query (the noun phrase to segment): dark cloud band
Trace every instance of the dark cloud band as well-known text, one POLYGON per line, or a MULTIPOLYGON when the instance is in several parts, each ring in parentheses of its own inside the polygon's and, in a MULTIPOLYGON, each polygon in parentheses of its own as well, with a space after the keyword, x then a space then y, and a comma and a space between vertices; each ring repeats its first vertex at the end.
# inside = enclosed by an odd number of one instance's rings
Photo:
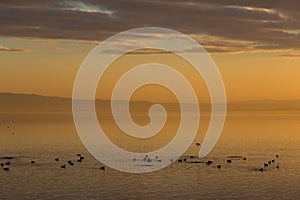
POLYGON ((298 11, 300 10, 300 3, 292 0, 282 1, 278 1, 268 0, 264 1, 256 0, 248 1, 220 0, 212 1, 208 0, 200 1, 191 1, 143 0, 139 1, 133 0, 95 1, 97 0, 83 1, 63 1, 29 0, 25 2, 18 0, 3 0, 0 6, 0 35, 9 36, 40 38, 71 39, 96 40, 100 41, 112 35, 125 30, 138 27, 151 26, 156 26, 174 29, 191 35, 203 45, 211 52, 232 52, 264 50, 300 49, 300 15, 298 11))

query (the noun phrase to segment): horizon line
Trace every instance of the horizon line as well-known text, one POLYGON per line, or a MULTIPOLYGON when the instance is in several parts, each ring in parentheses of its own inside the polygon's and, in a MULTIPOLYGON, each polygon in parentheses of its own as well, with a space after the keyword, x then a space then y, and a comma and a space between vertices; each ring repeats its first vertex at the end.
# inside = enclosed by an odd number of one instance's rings
MULTIPOLYGON (((31 93, 23 93, 5 92, 0 92, 0 95, 5 95, 3 94, 10 95, 21 95, 36 96, 48 98, 58 98, 63 99, 70 100, 74 99, 72 97, 54 96, 50 96, 41 94, 31 93)), ((294 101, 300 101, 300 99, 287 99, 283 100, 269 99, 257 99, 253 100, 249 100, 233 101, 227 101, 227 104, 238 103, 249 103, 254 102, 271 101, 275 102, 294 101)), ((165 102, 167 101, 164 101, 157 102, 157 101, 139 100, 133 100, 130 102, 139 102, 158 103, 177 103, 173 101, 165 102)), ((111 101, 111 99, 102 99, 96 98, 93 100, 106 101, 111 101)), ((212 102, 197 102, 200 104, 209 104, 212 102)), ((119 101, 126 101, 124 100, 116 100, 119 101)))

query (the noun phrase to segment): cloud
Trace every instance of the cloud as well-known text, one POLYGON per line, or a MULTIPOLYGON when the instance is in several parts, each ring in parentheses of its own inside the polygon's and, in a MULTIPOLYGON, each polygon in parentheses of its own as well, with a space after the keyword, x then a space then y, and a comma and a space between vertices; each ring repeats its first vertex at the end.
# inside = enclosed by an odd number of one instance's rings
POLYGON ((295 59, 300 59, 300 54, 296 54, 293 53, 289 54, 285 54, 279 55, 280 58, 295 59))
POLYGON ((0 45, 0 51, 10 52, 21 53, 28 53, 32 51, 28 49, 11 48, 4 46, 0 45))
POLYGON ((112 14, 113 16, 114 11, 102 8, 98 7, 100 6, 89 5, 91 4, 86 4, 82 2, 78 1, 74 1, 68 0, 70 1, 64 1, 61 3, 60 4, 64 7, 61 9, 68 10, 77 11, 81 12, 90 13, 97 13, 111 16, 112 14))
POLYGON ((88 41, 101 41, 119 32, 134 28, 149 26, 170 28, 192 36, 210 52, 235 53, 239 52, 268 51, 291 49, 300 50, 300 11, 300 2, 289 0, 275 3, 271 0, 262 1, 258 0, 245 1, 227 0, 217 0, 213 1, 207 0, 200 1, 192 0, 185 2, 177 0, 172 1, 162 0, 123 0, 105 1, 87 0, 83 1, 35 0, 28 0, 26 4, 16 0, 2 0, 0 7, 0 27, 6 27, 0 29, 0 35, 7 36, 52 39, 72 39, 88 41))
POLYGON ((276 9, 265 8, 259 7, 242 6, 234 5, 226 5, 222 7, 225 8, 239 11, 244 12, 251 12, 255 14, 263 14, 274 15, 282 19, 288 19, 288 16, 287 16, 276 9))
MULTIPOLYGON (((194 34, 190 35, 190 36, 201 44, 205 49, 207 51, 211 53, 223 53, 238 54, 240 53, 254 51, 255 47, 259 45, 257 43, 250 41, 241 40, 227 39, 223 37, 214 36, 208 35, 192 35, 194 34)), ((169 52, 163 51, 156 49, 146 48, 148 49, 140 49, 133 52, 127 53, 132 55, 137 54, 144 54, 142 55, 151 54, 167 54, 172 52, 169 52)), ((138 41, 131 38, 132 39, 127 39, 122 42, 123 41, 118 41, 118 43, 120 47, 119 49, 121 49, 121 47, 127 47, 129 46, 134 47, 139 41, 139 43, 143 43, 143 39, 138 41)), ((192 53, 196 51, 193 49, 182 49, 183 52, 188 53, 192 53)), ((175 40, 180 41, 180 37, 175 40)), ((156 40, 158 37, 160 36, 156 36, 156 40)))
POLYGON ((101 42, 100 41, 92 40, 81 40, 80 43, 82 44, 86 44, 90 45, 91 44, 97 45, 101 42))
POLYGON ((292 35, 300 35, 300 30, 299 29, 297 30, 282 30, 282 32, 292 35))

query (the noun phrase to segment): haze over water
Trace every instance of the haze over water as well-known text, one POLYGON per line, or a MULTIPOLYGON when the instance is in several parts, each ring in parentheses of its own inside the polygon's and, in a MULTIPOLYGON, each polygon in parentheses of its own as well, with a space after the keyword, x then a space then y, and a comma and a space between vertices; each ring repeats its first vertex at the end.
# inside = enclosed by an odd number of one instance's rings
MULTIPOLYGON (((76 0, 29 0, 25 1, 1 0, 0 8, 0 199, 256 199, 299 199, 300 171, 300 39, 300 1, 248 0, 201 0, 177 1, 159 0, 112 0, 108 1, 76 0), (95 51, 94 64, 96 71, 112 57, 117 58, 107 66, 101 77, 92 71, 80 84, 83 95, 93 88, 87 83, 98 83, 96 90, 88 99, 96 97, 96 109, 99 123, 111 141, 124 150, 143 153, 160 149, 173 139, 179 124, 181 113, 177 104, 183 102, 176 96, 179 92, 189 104, 192 99, 196 99, 193 106, 199 102, 200 116, 199 130, 192 144, 183 156, 164 169, 147 174, 129 174, 112 169, 97 160, 86 150, 76 131, 72 115, 72 97, 76 96, 76 77, 87 57, 94 48, 102 45, 104 51, 95 51), (127 94, 131 94, 129 108, 133 121, 142 127, 149 123, 148 111, 152 103, 162 103, 168 114, 166 124, 158 134, 148 139, 138 139, 125 134, 117 127, 111 114, 111 98, 121 105, 127 94), (214 149, 203 160, 197 157, 209 125, 211 114, 210 103, 215 104, 211 94, 220 89, 216 97, 225 99, 225 95, 220 95, 224 85, 228 109, 223 131, 214 149), (136 78, 142 82, 151 78, 150 83, 137 88, 132 94, 123 82, 119 85, 125 86, 113 95, 113 90, 121 78, 136 67, 151 63, 167 66, 188 81, 197 98, 190 98, 186 87, 168 74, 164 75, 161 68, 153 68, 128 77, 128 83, 133 83, 136 78), (111 47, 107 40, 126 31, 136 30, 159 28, 158 32, 141 32, 119 37, 111 47), (194 67, 190 61, 175 54, 168 48, 156 48, 166 45, 178 48, 177 53, 189 54, 189 59, 201 59, 194 67), (220 78, 204 75, 215 67, 202 59, 204 54, 215 63, 220 78), (177 94, 172 89, 152 81, 152 77, 170 81, 173 88, 178 87, 177 94), (163 34, 168 28, 186 35, 178 37, 173 34, 163 34), (185 46, 182 39, 190 37, 196 46, 185 46), (204 48, 201 55, 196 55, 198 43, 204 48), (123 52, 134 47, 141 47, 133 51, 123 52), (126 53, 119 57, 113 57, 121 52, 126 53), (204 67, 198 74, 197 67, 204 67)), ((143 157, 117 159, 119 163, 132 162, 135 168, 153 168, 159 163, 164 164, 161 157, 155 158, 151 156, 152 162, 143 161, 143 157)), ((196 115, 195 110, 188 109, 189 118, 196 115)), ((190 119, 188 128, 193 127, 190 119)), ((155 117, 163 117, 154 112, 155 117)), ((84 122, 90 126, 89 119, 84 122)))
MULTIPOLYGON (((262 197, 266 199, 296 199, 299 195, 300 174, 299 165, 300 142, 299 137, 300 127, 299 123, 300 115, 299 111, 279 110, 229 111, 222 135, 212 152, 205 158, 199 161, 213 160, 213 164, 208 166, 204 163, 189 163, 189 161, 198 160, 188 158, 188 162, 184 163, 175 162, 166 168, 155 172, 143 174, 132 174, 121 172, 108 168, 104 171, 98 170, 102 164, 90 155, 86 150, 77 135, 71 113, 66 108, 65 111, 52 111, 47 108, 33 111, 20 107, 12 112, 2 110, 0 114, 0 148, 1 156, 12 156, 9 172, 1 170, 0 191, 6 198, 40 198, 44 199, 59 198, 70 198, 135 199, 148 198, 152 199, 163 198, 198 199, 256 199, 262 197), (263 164, 274 158, 275 163, 265 168, 264 172, 259 171, 263 164), (86 158, 80 163, 76 162, 78 152, 86 158), (74 160, 74 166, 67 165, 68 160, 74 160), (59 168, 62 164, 67 164, 66 169, 59 168), (226 163, 227 159, 232 159, 232 163, 226 163), (216 169, 219 164, 223 165, 221 169, 216 169), (60 160, 58 162, 54 161, 57 156, 60 160), (31 159, 37 162, 31 165, 31 159), (276 153, 280 158, 275 158, 276 153), (242 160, 244 156, 248 160, 242 160), (275 167, 279 165, 279 170, 275 167)), ((158 147, 168 141, 160 138, 142 145, 112 136, 115 132, 110 132, 114 142, 122 147, 132 150, 143 152, 158 147)), ((199 148, 195 146, 196 141, 202 142, 201 129, 193 144, 184 155, 189 156, 198 154, 199 148)), ((176 127, 178 113, 172 112, 170 130, 176 127)), ((113 128, 112 121, 103 117, 104 124, 113 128)), ((133 115, 137 115, 139 121, 148 121, 137 111, 133 115)), ((201 123, 206 123, 210 116, 204 112, 201 123)), ((134 162, 131 160, 125 160, 121 162, 134 162)), ((140 161, 136 164, 144 164, 140 161)))

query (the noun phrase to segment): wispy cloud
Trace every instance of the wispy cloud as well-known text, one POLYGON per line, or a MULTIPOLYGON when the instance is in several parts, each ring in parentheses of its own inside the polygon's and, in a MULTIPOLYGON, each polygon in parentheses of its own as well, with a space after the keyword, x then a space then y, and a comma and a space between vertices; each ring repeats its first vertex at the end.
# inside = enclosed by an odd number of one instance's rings
POLYGON ((101 42, 100 41, 94 40, 81 40, 80 43, 82 44, 86 44, 90 45, 91 44, 97 45, 101 42))
POLYGON ((223 7, 228 8, 229 8, 241 10, 251 11, 260 12, 264 12, 270 14, 274 14, 278 12, 274 9, 263 8, 255 7, 244 6, 232 5, 226 5, 223 7))
POLYGON ((102 8, 98 6, 87 4, 79 1, 75 1, 67 0, 69 1, 64 1, 61 3, 60 4, 64 7, 61 9, 68 10, 77 11, 81 12, 90 13, 97 13, 111 16, 112 14, 113 16, 114 11, 102 8))
POLYGON ((203 45, 208 52, 213 53, 224 53, 237 54, 239 53, 252 51, 258 45, 256 42, 248 40, 226 38, 221 36, 216 36, 205 34, 193 34, 192 37, 201 44, 203 45))
POLYGON ((288 19, 288 16, 284 14, 276 9, 267 8, 259 7, 242 6, 238 5, 225 5, 224 8, 232 9, 242 11, 252 12, 259 13, 263 13, 271 15, 277 15, 281 18, 284 19, 288 19))
POLYGON ((10 48, 5 46, 0 45, 0 51, 10 52, 21 53, 28 53, 32 51, 28 49, 13 48, 10 48))
POLYGON ((289 54, 285 54, 279 55, 280 58, 295 59, 300 59, 300 54, 296 54, 293 53, 289 54))
POLYGON ((296 30, 282 30, 282 32, 292 35, 300 35, 300 29, 296 30))

